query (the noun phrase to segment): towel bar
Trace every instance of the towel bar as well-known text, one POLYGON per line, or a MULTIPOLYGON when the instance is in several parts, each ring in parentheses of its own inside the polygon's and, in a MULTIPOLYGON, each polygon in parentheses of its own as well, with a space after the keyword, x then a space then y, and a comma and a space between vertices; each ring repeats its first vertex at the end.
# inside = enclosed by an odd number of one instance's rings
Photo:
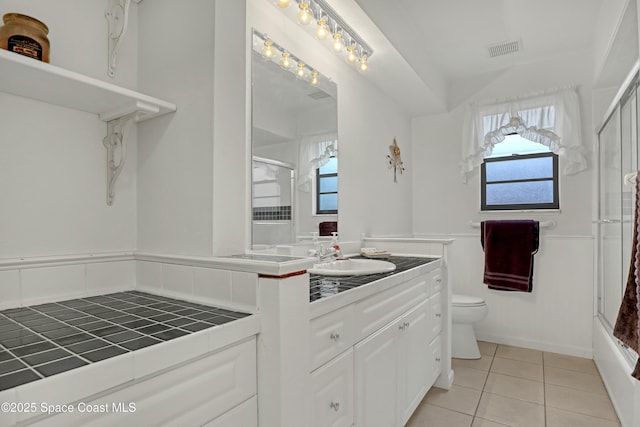
MULTIPOLYGON (((557 222, 552 220, 548 221, 540 221, 538 225, 542 228, 554 228, 557 226, 557 222)), ((474 228, 480 228, 482 223, 478 222, 477 222, 469 221, 469 225, 474 228)))

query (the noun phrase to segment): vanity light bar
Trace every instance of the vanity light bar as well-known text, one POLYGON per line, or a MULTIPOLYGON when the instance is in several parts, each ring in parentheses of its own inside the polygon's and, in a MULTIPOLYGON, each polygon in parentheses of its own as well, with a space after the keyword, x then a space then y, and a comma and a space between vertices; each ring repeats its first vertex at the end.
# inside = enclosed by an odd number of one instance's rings
POLYGON ((298 10, 297 17, 298 22, 302 25, 307 25, 313 22, 317 23, 316 33, 316 37, 321 40, 328 39, 331 43, 331 47, 334 53, 340 54, 347 50, 346 59, 348 64, 355 65, 360 72, 366 72, 369 67, 367 61, 373 55, 374 51, 354 29, 328 4, 326 0, 268 0, 281 9, 285 9, 292 5, 296 6, 298 10))
POLYGON ((310 3, 315 4, 320 8, 321 12, 328 16, 340 28, 346 33, 348 34, 352 41, 359 45, 365 55, 370 58, 373 55, 374 51, 358 34, 352 27, 348 25, 332 7, 324 0, 308 0, 310 3))

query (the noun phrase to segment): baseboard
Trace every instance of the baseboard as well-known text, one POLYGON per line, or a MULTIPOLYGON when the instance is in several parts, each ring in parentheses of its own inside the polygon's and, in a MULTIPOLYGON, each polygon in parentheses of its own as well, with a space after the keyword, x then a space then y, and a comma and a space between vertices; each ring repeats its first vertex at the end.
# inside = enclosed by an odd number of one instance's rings
POLYGON ((593 348, 584 348, 541 341, 526 339, 518 337, 513 337, 498 335, 483 333, 480 331, 476 331, 476 338, 480 341, 484 341, 493 343, 513 346, 568 355, 591 359, 593 358, 593 348))

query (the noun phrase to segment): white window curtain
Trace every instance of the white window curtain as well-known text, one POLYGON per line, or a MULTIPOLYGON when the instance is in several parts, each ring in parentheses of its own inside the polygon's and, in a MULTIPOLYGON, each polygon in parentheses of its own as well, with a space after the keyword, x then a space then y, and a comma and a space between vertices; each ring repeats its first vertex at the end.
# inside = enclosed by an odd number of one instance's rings
POLYGON ((499 102, 472 104, 468 106, 463 124, 462 159, 460 170, 463 182, 466 182, 469 174, 482 164, 484 157, 491 154, 494 146, 504 140, 506 135, 516 133, 527 139, 548 146, 551 151, 560 156, 563 173, 568 175, 577 173, 587 168, 585 154, 587 150, 582 141, 579 99, 575 87, 520 99, 512 99, 499 102))
POLYGON ((305 192, 311 192, 311 184, 316 170, 327 163, 331 156, 337 155, 338 147, 337 132, 323 134, 311 135, 302 137, 299 146, 298 179, 298 190, 305 192))

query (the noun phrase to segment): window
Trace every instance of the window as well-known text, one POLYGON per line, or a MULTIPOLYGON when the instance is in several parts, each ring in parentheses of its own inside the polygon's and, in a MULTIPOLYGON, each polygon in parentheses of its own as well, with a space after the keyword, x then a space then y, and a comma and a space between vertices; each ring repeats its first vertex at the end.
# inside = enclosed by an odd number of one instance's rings
POLYGON ((485 158, 481 166, 481 210, 485 211, 494 210, 543 209, 559 209, 558 174, 558 156, 549 151, 548 147, 527 140, 516 134, 506 136, 504 141, 496 145, 491 155, 485 158))
POLYGON ((338 157, 332 156, 327 163, 316 170, 316 214, 338 214, 338 157))

